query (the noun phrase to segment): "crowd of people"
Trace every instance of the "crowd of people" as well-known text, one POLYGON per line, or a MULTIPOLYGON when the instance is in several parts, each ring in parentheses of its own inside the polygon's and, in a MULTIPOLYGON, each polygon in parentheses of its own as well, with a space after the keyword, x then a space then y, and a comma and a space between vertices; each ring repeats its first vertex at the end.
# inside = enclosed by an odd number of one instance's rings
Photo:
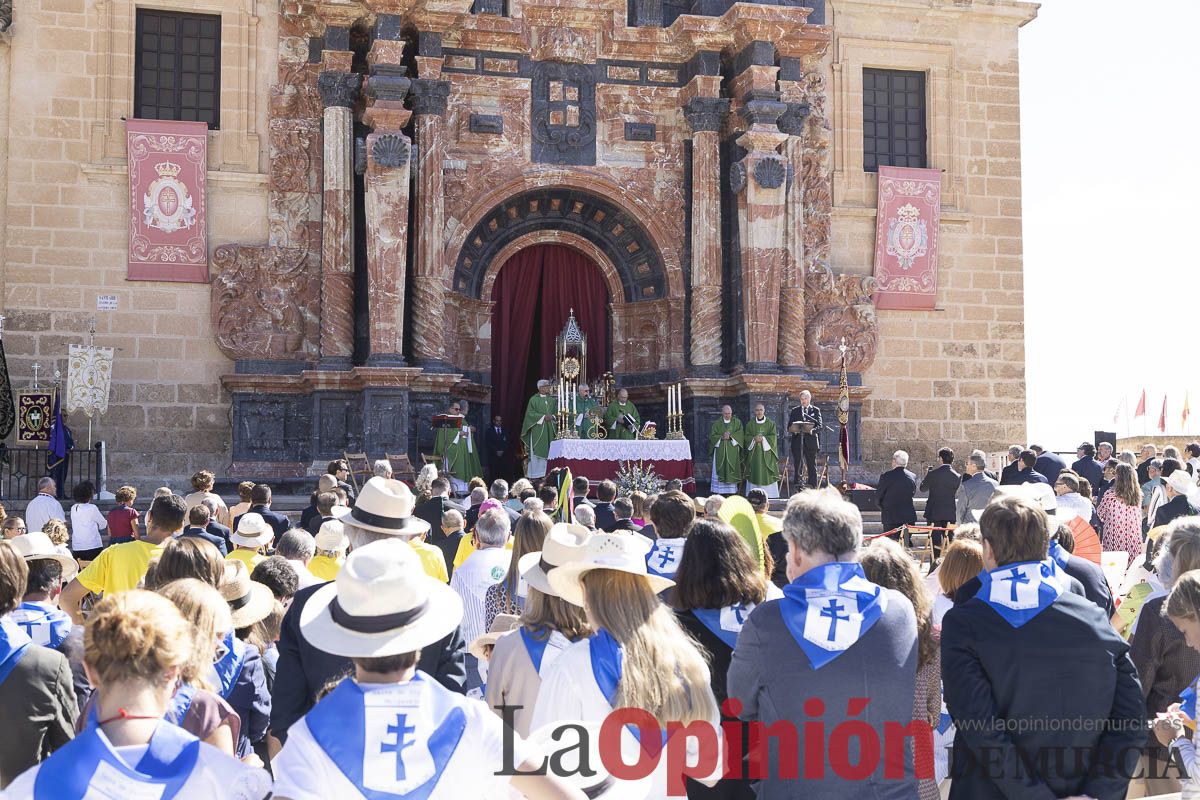
POLYGON ((101 514, 89 483, 75 487, 67 510, 46 478, 24 516, 0 519, 0 712, 7 729, 0 751, 0 797, 354 798, 797 798, 1113 798, 1200 793, 1191 738, 1200 678, 1200 444, 1191 462, 1147 447, 1140 458, 1083 445, 1074 464, 1034 446, 1016 448, 997 476, 977 450, 960 473, 948 448, 918 483, 902 450, 878 485, 885 534, 865 537, 861 511, 834 489, 804 489, 771 512, 769 486, 751 481, 745 493, 692 498, 677 485, 621 496, 613 481, 563 480, 467 481, 457 497, 450 479, 427 466, 409 486, 378 461, 373 477, 356 487, 343 461, 331 462, 297 521, 272 508, 271 486, 244 482, 232 507, 215 491, 215 475, 198 471, 186 496, 160 488, 142 515, 134 489, 122 486, 113 509, 101 514), (918 488, 929 493, 924 516, 939 537, 928 574, 905 540, 918 488), (1077 517, 1098 532, 1104 550, 1126 554, 1119 580, 1076 552, 1077 517))

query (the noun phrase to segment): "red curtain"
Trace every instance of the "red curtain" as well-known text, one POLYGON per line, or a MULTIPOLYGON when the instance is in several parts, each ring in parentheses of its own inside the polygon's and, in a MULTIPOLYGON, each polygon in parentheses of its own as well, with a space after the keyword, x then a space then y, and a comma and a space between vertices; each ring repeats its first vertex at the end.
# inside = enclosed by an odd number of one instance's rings
POLYGON ((529 247, 513 255, 499 271, 493 290, 492 362, 493 414, 503 415, 511 446, 515 448, 527 400, 536 390, 536 379, 553 377, 554 369, 554 341, 564 326, 572 309, 581 328, 588 338, 587 377, 592 381, 607 371, 608 331, 608 291, 600 270, 589 258, 568 246, 547 244, 529 247))

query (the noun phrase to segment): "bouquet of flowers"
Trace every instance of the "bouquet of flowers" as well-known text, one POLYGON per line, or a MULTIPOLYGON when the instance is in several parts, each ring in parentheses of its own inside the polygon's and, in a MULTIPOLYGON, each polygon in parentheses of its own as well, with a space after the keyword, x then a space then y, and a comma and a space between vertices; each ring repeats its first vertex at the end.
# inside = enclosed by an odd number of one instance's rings
POLYGON ((666 481, 658 476, 652 464, 647 466, 641 459, 636 462, 630 461, 620 462, 615 481, 618 488, 618 495, 627 496, 639 491, 648 495, 661 492, 666 485, 666 481))

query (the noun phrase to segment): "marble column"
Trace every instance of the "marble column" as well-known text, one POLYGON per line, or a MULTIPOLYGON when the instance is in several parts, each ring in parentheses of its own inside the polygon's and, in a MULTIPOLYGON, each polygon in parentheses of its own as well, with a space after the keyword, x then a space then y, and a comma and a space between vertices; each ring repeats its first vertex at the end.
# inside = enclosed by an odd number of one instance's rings
POLYGON ((428 78, 419 78, 412 83, 413 113, 416 117, 414 129, 418 150, 416 204, 417 243, 414 270, 413 328, 412 332, 413 352, 419 365, 427 367, 443 366, 445 361, 444 331, 446 282, 443 263, 444 209, 443 169, 444 151, 443 115, 446 111, 450 82, 428 78))
POLYGON ((803 184, 800 178, 803 165, 803 148, 801 139, 808 110, 807 103, 787 103, 787 109, 779 119, 778 126, 788 137, 783 147, 787 170, 785 209, 786 257, 782 268, 778 335, 778 363, 785 368, 805 366, 804 219, 804 201, 803 184))
POLYGON ((412 114, 403 105, 410 83, 401 64, 403 41, 376 40, 370 53, 372 64, 366 90, 371 104, 364 113, 364 122, 374 130, 366 139, 367 158, 365 204, 367 230, 370 346, 369 366, 404 366, 403 348, 408 234, 411 141, 401 132, 412 114))
POLYGON ((694 97, 684 106, 684 114, 693 131, 692 140, 691 295, 690 342, 690 360, 694 367, 719 367, 722 360, 722 339, 721 308, 722 288, 720 178, 720 134, 722 119, 730 104, 728 98, 694 97))
POLYGON ((323 101, 323 178, 322 245, 320 289, 320 349, 321 365, 326 368, 350 368, 353 352, 354 327, 353 156, 353 126, 352 109, 357 99, 362 75, 347 72, 325 71, 318 76, 318 87, 323 101))

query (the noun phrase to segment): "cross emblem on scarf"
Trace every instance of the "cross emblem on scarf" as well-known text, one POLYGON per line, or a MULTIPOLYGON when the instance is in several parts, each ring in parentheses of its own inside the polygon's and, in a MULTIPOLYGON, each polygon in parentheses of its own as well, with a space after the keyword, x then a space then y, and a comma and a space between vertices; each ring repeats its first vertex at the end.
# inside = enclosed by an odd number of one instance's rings
POLYGON ((1013 567, 1009 574, 999 579, 1010 583, 1011 596, 1010 599, 1015 604, 1018 600, 1018 587, 1031 582, 1029 578, 1022 572, 1019 567, 1013 567))
POLYGON ((405 769, 403 759, 403 751, 415 743, 414 739, 409 736, 415 733, 415 726, 406 725, 406 714, 396 714, 396 724, 387 726, 387 733, 395 736, 395 743, 382 743, 380 747, 381 753, 395 752, 396 756, 396 781, 403 781, 405 777, 405 769))
POLYGON ((837 625, 839 621, 849 621, 850 615, 841 616, 840 612, 846 610, 838 598, 832 598, 824 609, 820 613, 821 616, 830 619, 830 625, 827 639, 832 642, 836 640, 836 635, 837 625))

